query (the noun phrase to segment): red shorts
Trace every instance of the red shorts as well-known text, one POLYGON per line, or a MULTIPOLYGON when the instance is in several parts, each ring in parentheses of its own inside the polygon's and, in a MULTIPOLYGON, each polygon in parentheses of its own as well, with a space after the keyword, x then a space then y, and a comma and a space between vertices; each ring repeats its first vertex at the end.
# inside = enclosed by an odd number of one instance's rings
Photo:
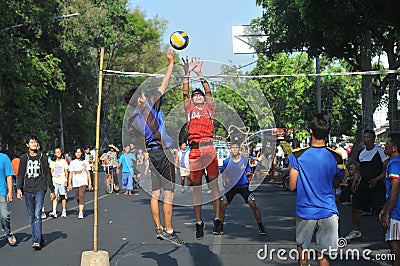
POLYGON ((215 148, 211 145, 206 147, 201 147, 198 149, 191 149, 189 154, 190 172, 190 180, 197 180, 202 178, 206 170, 208 176, 218 176, 219 173, 218 160, 215 148))

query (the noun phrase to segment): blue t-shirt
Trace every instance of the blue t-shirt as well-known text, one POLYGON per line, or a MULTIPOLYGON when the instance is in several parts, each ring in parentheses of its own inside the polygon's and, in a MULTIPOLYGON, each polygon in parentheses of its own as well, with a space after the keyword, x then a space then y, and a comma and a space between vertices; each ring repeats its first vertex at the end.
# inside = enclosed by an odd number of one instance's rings
POLYGON ((244 188, 248 187, 248 180, 246 174, 246 172, 251 172, 251 167, 250 169, 248 158, 241 156, 240 161, 236 162, 233 161, 231 156, 223 161, 223 164, 220 170, 221 175, 222 173, 226 174, 225 179, 225 189, 228 190, 234 187, 237 188, 244 188))
POLYGON ((6 154, 0 153, 0 196, 6 196, 7 194, 7 186, 6 177, 9 176, 13 176, 14 174, 12 167, 11 162, 9 158, 6 154))
POLYGON ((313 220, 326 218, 330 217, 334 214, 338 214, 333 187, 333 183, 335 178, 342 180, 345 172, 343 160, 340 153, 326 147, 308 147, 294 150, 289 159, 292 168, 298 171, 297 190, 296 214, 300 217, 307 220, 313 220))
MULTIPOLYGON (((386 183, 386 200, 388 199, 391 192, 391 187, 392 189, 391 183, 392 179, 395 179, 400 180, 400 155, 398 155, 390 160, 388 163, 387 168, 385 181, 386 183)), ((395 220, 400 220, 400 194, 399 196, 396 204, 393 208, 390 213, 390 218, 397 219, 395 220)))
POLYGON ((167 134, 166 127, 166 123, 163 111, 161 110, 162 98, 162 94, 158 89, 152 96, 146 99, 145 103, 141 104, 137 107, 129 121, 133 126, 145 139, 145 143, 147 148, 151 148, 162 144, 165 147, 171 147, 173 143, 172 138, 167 134))
POLYGON ((129 172, 133 173, 134 168, 134 164, 136 160, 136 156, 132 153, 124 153, 120 155, 119 162, 120 163, 122 164, 122 172, 125 173, 129 173, 129 172), (133 161, 131 160, 132 158, 133 160, 133 161))

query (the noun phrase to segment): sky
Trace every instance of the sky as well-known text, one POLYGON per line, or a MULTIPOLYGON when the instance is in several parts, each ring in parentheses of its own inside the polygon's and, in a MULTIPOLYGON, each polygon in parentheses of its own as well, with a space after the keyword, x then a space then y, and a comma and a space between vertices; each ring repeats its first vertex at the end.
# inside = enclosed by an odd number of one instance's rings
MULTIPOLYGON (((178 52, 181 57, 186 55, 190 57, 199 56, 202 60, 213 61, 229 65, 244 66, 257 60, 256 54, 233 54, 232 41, 232 26, 237 25, 249 25, 252 19, 262 16, 262 8, 256 5, 254 0, 205 0, 201 1, 175 0, 130 0, 129 5, 132 9, 137 7, 146 14, 146 19, 151 19, 157 14, 168 21, 168 25, 163 39, 165 44, 169 44, 169 37, 174 31, 181 30, 185 31, 188 35, 190 39, 189 46, 185 49, 178 52)), ((252 64, 242 70, 249 71, 256 64, 252 64)))

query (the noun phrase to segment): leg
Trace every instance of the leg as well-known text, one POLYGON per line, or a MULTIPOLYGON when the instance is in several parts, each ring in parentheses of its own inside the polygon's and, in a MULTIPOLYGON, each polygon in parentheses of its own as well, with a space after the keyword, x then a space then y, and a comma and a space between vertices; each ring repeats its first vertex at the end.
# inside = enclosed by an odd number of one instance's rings
POLYGON ((74 188, 75 196, 76 199, 77 201, 79 207, 79 202, 80 204, 79 199, 79 187, 76 187, 74 188))
POLYGON ((201 220, 201 213, 202 209, 201 202, 201 179, 196 179, 198 180, 193 180, 191 181, 193 186, 193 196, 192 194, 193 199, 194 209, 196 220, 196 222, 200 222, 201 220))
POLYGON ((400 255, 400 241, 396 240, 392 240, 394 241, 388 241, 391 252, 392 255, 393 253, 396 259, 394 260, 392 265, 395 266, 400 266, 400 259, 399 261, 400 255))
POLYGON ((32 242, 35 243, 41 244, 42 242, 42 226, 41 211, 43 203, 44 197, 44 191, 39 191, 31 193, 26 193, 27 197, 26 196, 25 200, 32 229, 32 242))
POLYGON ((172 224, 172 205, 174 194, 174 192, 169 190, 164 190, 164 196, 163 209, 164 215, 165 231, 169 232, 170 231, 173 229, 172 224))
POLYGON ((118 191, 119 189, 119 182, 118 177, 116 171, 116 167, 112 167, 112 172, 114 180, 115 190, 118 191))
POLYGON ((353 209, 352 212, 352 218, 353 226, 354 230, 355 230, 359 231, 360 225, 360 217, 361 217, 360 213, 360 209, 353 209))
POLYGON ((317 220, 317 230, 315 238, 316 239, 317 247, 318 253, 317 253, 319 260, 321 266, 329 266, 330 264, 329 260, 329 256, 334 255, 338 248, 338 244, 337 246, 338 239, 339 219, 337 214, 334 214, 330 217, 317 220), (321 253, 321 252, 324 252, 323 257, 321 253))
POLYGON ((123 172, 122 175, 121 181, 122 185, 122 189, 123 189, 127 190, 128 180, 128 175, 127 175, 128 173, 123 172))
POLYGON ((10 214, 7 201, 6 196, 0 196, 0 215, 1 225, 5 232, 5 235, 9 237, 9 236, 13 236, 12 235, 10 224, 10 214))
POLYGON ((296 236, 297 248, 299 256, 299 265, 307 265, 307 264, 309 257, 309 253, 305 251, 305 250, 310 248, 310 244, 314 233, 317 222, 317 220, 306 220, 301 218, 297 216, 296 219, 296 236))
POLYGON ((297 248, 299 256, 299 264, 300 266, 303 265, 307 265, 309 255, 308 252, 304 252, 302 247, 301 245, 297 245, 297 248))
POLYGON ((58 199, 59 195, 57 194, 56 193, 56 198, 53 200, 52 205, 52 210, 53 214, 56 214, 57 207, 58 203, 58 199))
POLYGON ((223 224, 224 222, 225 212, 227 208, 228 204, 228 201, 225 199, 221 201, 220 211, 220 215, 221 223, 223 224))
POLYGON ((67 201, 65 195, 61 195, 60 198, 61 196, 62 208, 64 210, 66 210, 66 203, 67 201))
POLYGON ((213 197, 213 203, 215 218, 220 218, 220 195, 217 178, 219 176, 209 176, 209 180, 210 180, 209 184, 213 197))
MULTIPOLYGON (((319 264, 321 266, 328 266, 330 265, 329 258, 327 255, 322 255, 324 256, 320 259, 319 264)), ((321 254, 319 252, 317 253, 320 258, 321 254)))
POLYGON ((82 186, 80 186, 78 190, 79 196, 79 211, 82 212, 84 211, 85 197, 86 186, 84 185, 82 186))
POLYGON ((153 219, 157 229, 163 228, 162 227, 160 219, 159 201, 160 193, 160 189, 157 190, 153 191, 152 192, 152 193, 150 201, 150 206, 153 219))
POLYGON ((256 205, 255 200, 250 200, 252 201, 248 201, 248 204, 251 208, 253 212, 255 218, 257 222, 258 223, 262 223, 262 220, 259 208, 256 205))
POLYGON ((134 187, 133 186, 133 175, 130 171, 128 174, 127 172, 127 182, 126 189, 127 189, 129 193, 127 194, 132 195, 132 191, 134 187))

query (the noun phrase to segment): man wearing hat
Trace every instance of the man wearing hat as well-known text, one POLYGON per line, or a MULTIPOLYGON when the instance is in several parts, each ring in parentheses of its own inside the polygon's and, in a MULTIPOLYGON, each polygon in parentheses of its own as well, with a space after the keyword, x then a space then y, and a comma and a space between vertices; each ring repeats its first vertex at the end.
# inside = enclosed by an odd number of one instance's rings
POLYGON ((186 56, 186 60, 182 59, 184 63, 183 66, 185 72, 185 76, 183 86, 184 107, 186 114, 188 129, 188 139, 191 149, 189 155, 191 185, 193 186, 193 196, 194 210, 196 218, 196 239, 202 239, 204 235, 204 223, 201 217, 202 204, 201 201, 201 190, 202 178, 206 171, 209 184, 213 198, 213 204, 215 216, 214 222, 213 233, 218 235, 221 230, 219 190, 217 180, 219 174, 218 167, 218 160, 215 148, 213 144, 213 136, 214 126, 213 122, 214 116, 214 103, 210 86, 204 78, 201 67, 203 63, 199 58, 192 58, 191 61, 186 56), (198 88, 193 90, 190 99, 189 90, 189 76, 192 71, 199 77, 205 92, 198 88))

